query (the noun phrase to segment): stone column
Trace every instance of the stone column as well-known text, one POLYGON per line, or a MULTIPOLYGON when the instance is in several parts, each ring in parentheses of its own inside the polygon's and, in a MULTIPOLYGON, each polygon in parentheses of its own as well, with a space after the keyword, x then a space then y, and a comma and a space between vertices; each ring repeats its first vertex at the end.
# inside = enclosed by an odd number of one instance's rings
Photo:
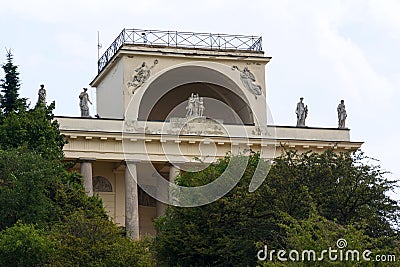
POLYGON ((174 183, 175 177, 179 175, 179 169, 173 165, 171 165, 169 171, 169 181, 172 183, 174 183))
MULTIPOLYGON (((157 194, 160 198, 161 196, 165 197, 168 196, 168 186, 167 186, 161 181, 157 179, 157 194)), ((156 206, 156 215, 157 217, 165 215, 167 205, 164 203, 158 200, 157 199, 156 206)), ((163 178, 161 179, 164 179, 166 183, 167 181, 163 178)))
POLYGON ((139 239, 139 207, 138 203, 137 172, 137 162, 127 161, 125 171, 125 224, 127 235, 130 238, 135 239, 139 239))
MULTIPOLYGON (((171 163, 169 171, 169 182, 173 184, 175 183, 175 178, 179 173, 179 169, 173 165, 171 163)), ((175 203, 179 200, 177 199, 173 199, 173 197, 171 195, 171 188, 169 188, 169 198, 170 202, 175 203)))
POLYGON ((85 191, 88 195, 89 196, 93 196, 93 185, 92 178, 93 180, 92 166, 92 162, 96 159, 92 158, 80 158, 80 172, 84 178, 84 185, 85 191))

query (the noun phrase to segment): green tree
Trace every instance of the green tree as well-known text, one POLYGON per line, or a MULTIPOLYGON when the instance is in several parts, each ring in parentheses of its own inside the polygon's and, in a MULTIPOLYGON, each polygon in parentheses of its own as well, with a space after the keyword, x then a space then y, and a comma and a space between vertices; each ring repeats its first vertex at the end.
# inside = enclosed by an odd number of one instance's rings
POLYGON ((9 114, 13 111, 17 112, 26 108, 26 99, 19 98, 19 94, 20 84, 18 68, 13 62, 13 56, 10 49, 8 50, 6 55, 7 59, 6 63, 2 65, 3 70, 5 74, 5 78, 0 80, 1 84, 0 83, 1 91, 3 94, 0 101, 2 109, 5 115, 9 114))
MULTIPOLYGON (((249 159, 247 168, 242 178, 235 187, 228 194, 214 202, 204 206, 191 208, 169 207, 165 216, 157 219, 155 225, 158 232, 155 241, 155 247, 159 262, 168 266, 254 266, 256 262, 256 242, 265 239, 272 240, 277 229, 278 213, 270 203, 272 191, 267 186, 257 190, 253 193, 248 193, 248 188, 259 159, 259 154, 253 154, 249 159)), ((182 173, 176 179, 177 184, 185 186, 200 186, 213 181, 223 173, 229 163, 230 157, 228 156, 198 173, 182 173)))
POLYGON ((366 222, 365 227, 368 234, 374 237, 386 236, 395 234, 391 225, 399 222, 398 214, 399 208, 398 203, 386 194, 395 188, 397 181, 391 181, 385 178, 386 171, 382 171, 379 165, 366 164, 370 159, 361 152, 343 153, 335 153, 331 150, 327 150, 323 153, 308 152, 300 154, 295 151, 289 150, 275 160, 275 164, 269 173, 267 179, 268 185, 275 190, 273 198, 278 209, 287 213, 297 219, 307 218, 313 203, 319 214, 332 221, 337 221, 341 226, 359 222, 366 222))
POLYGON ((18 223, 11 227, 0 232, 0 266, 14 266, 27 267, 42 266, 48 263, 49 258, 54 252, 54 245, 47 234, 43 230, 37 229, 34 225, 18 223))
POLYGON ((21 147, 34 151, 47 159, 61 160, 63 157, 63 148, 65 141, 60 132, 58 122, 54 118, 52 111, 54 110, 55 106, 54 102, 47 106, 37 106, 31 109, 21 111, 18 113, 11 113, 6 116, 0 125, 0 148, 6 150, 21 147))
MULTIPOLYGON (((366 234, 364 230, 360 230, 360 226, 350 225, 344 226, 329 220, 324 217, 317 214, 316 210, 313 209, 308 218, 297 220, 286 214, 282 216, 282 221, 279 225, 285 233, 285 254, 282 256, 287 260, 280 260, 277 256, 277 251, 283 247, 272 247, 265 243, 260 242, 258 246, 262 251, 259 257, 266 257, 258 262, 261 266, 365 266, 378 266, 374 260, 375 255, 399 255, 399 241, 395 236, 391 237, 372 238, 366 234), (365 250, 371 251, 372 255, 367 255, 371 261, 364 260, 362 254, 365 250), (305 249, 315 251, 315 259, 313 254, 304 254, 304 259, 302 253, 305 249), (325 250, 330 249, 338 251, 330 256, 325 250), (348 254, 346 259, 346 252, 356 250, 359 254, 348 254), (294 252, 289 258, 289 253, 294 250, 298 252, 297 256, 294 252), (342 250, 343 256, 341 260, 339 250, 342 250), (269 253, 273 250, 275 250, 271 258, 269 253), (264 253, 267 249, 267 254, 264 253)), ((383 266, 397 266, 397 262, 385 262, 383 266)))
MULTIPOLYGON (((54 245, 54 252, 48 257, 42 256, 41 260, 48 262, 53 266, 155 266, 149 247, 151 243, 146 241, 137 242, 123 237, 123 233, 107 216, 99 196, 88 197, 84 191, 82 178, 79 174, 65 171, 63 164, 55 160, 45 159, 40 154, 21 148, 4 151, 0 150, 0 228, 6 231, 15 227, 19 222, 25 224, 34 224, 44 238, 54 245)), ((8 246, 0 256, 0 266, 16 266, 8 263, 10 259, 6 252, 10 250, 11 242, 21 244, 16 253, 29 249, 36 250, 35 245, 23 236, 17 236, 11 241, 7 238, 8 246)), ((36 257, 41 253, 31 254, 26 253, 25 257, 27 262, 37 261, 36 257)))
POLYGON ((81 176, 75 173, 69 173, 64 169, 64 165, 60 162, 43 158, 40 154, 21 148, 4 151, 0 149, 0 230, 13 225, 18 221, 30 224, 37 224, 38 226, 47 228, 52 224, 63 220, 78 209, 82 208, 87 210, 94 214, 107 218, 101 202, 97 197, 90 198, 85 194, 81 176))
POLYGON ((52 166, 47 162, 42 160, 39 156, 34 153, 25 152, 21 150, 14 150, 4 151, 0 150, 0 229, 10 227, 19 220, 25 223, 37 223, 41 224, 50 219, 53 208, 47 189, 48 185, 51 181, 53 174, 52 166))
MULTIPOLYGON (((397 244, 392 242, 385 245, 378 240, 390 240, 396 237, 396 232, 390 225, 398 222, 397 214, 399 210, 398 204, 385 194, 394 188, 394 182, 388 181, 378 166, 371 166, 364 163, 363 155, 359 153, 338 153, 328 150, 321 154, 311 152, 302 154, 292 151, 287 151, 275 160, 268 175, 262 185, 253 193, 248 192, 248 188, 259 159, 259 154, 251 154, 246 171, 236 187, 219 200, 201 207, 189 208, 169 207, 165 216, 156 221, 156 228, 159 233, 154 243, 159 261, 168 266, 253 266, 257 264, 257 244, 261 243, 277 249, 289 248, 294 241, 290 232, 291 226, 308 220, 314 214, 338 227, 347 229, 353 227, 375 241, 377 249, 388 246, 394 250, 397 244)), ((178 184, 186 186, 197 186, 211 182, 221 175, 229 161, 229 157, 226 158, 198 173, 182 173, 176 180, 178 184)), ((310 220, 311 225, 318 227, 317 221, 310 220)), ((362 239, 356 241, 362 247, 362 239)), ((312 228, 305 228, 304 235, 308 231, 312 228)))
POLYGON ((56 224, 53 228, 51 237, 57 245, 56 246, 57 253, 55 253, 51 260, 51 266, 150 266, 156 266, 149 249, 151 241, 147 239, 136 241, 128 239, 123 237, 121 229, 109 220, 101 216, 95 216, 83 210, 79 210, 69 216, 64 223, 56 224))

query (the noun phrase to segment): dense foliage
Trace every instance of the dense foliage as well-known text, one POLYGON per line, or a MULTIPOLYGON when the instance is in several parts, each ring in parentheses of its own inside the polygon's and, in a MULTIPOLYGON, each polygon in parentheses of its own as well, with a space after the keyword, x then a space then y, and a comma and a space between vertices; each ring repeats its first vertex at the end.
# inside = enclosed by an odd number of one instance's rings
POLYGON ((53 160, 44 159, 41 155, 23 148, 18 149, 0 150, 0 208, 0 230, 13 225, 18 221, 30 224, 36 224, 42 227, 48 227, 54 223, 65 220, 78 208, 89 210, 94 214, 101 215, 106 218, 101 202, 97 197, 89 198, 85 195, 82 185, 82 178, 76 173, 71 173, 66 171, 61 163, 53 160))
POLYGON ((55 253, 55 245, 44 231, 33 226, 35 225, 18 223, 11 227, 0 232, 0 266, 42 266, 46 264, 51 255, 55 253))
POLYGON ((4 150, 23 147, 38 154, 47 159, 61 160, 63 157, 62 149, 65 142, 59 130, 57 121, 53 120, 53 115, 52 113, 55 106, 54 102, 47 106, 41 104, 31 109, 20 110, 18 113, 12 112, 4 117, 0 125, 0 148, 4 150))
POLYGON ((51 237, 57 244, 56 248, 58 251, 51 259, 52 266, 149 266, 156 266, 154 261, 149 253, 152 240, 144 239, 139 242, 123 237, 123 231, 109 220, 99 216, 94 216, 80 209, 67 219, 65 223, 61 223, 56 225, 52 233, 51 237))
MULTIPOLYGON (((300 154, 295 151, 286 151, 276 159, 264 183, 253 194, 248 191, 249 184, 259 159, 259 154, 251 154, 245 174, 234 189, 222 198, 213 203, 201 207, 189 208, 170 207, 165 216, 157 220, 156 225, 159 234, 156 238, 156 247, 159 260, 169 266, 254 266, 257 262, 256 254, 262 244, 277 249, 286 249, 303 247, 309 245, 317 249, 324 246, 335 246, 335 241, 346 234, 352 241, 352 246, 368 248, 377 251, 387 251, 398 252, 398 237, 393 225, 398 224, 399 205, 385 194, 394 189, 395 182, 384 179, 384 174, 379 167, 365 164, 365 158, 361 152, 345 153, 335 153, 330 149, 321 154, 311 152, 300 154), (319 235, 312 232, 322 226, 326 227, 321 229, 319 235), (330 233, 330 238, 325 238, 322 233, 330 233), (355 235, 364 238, 354 238, 355 235), (363 243, 368 239, 370 243, 363 243)), ((198 174, 183 173, 176 179, 179 184, 197 186, 208 183, 219 177, 231 158, 227 157, 198 174)))

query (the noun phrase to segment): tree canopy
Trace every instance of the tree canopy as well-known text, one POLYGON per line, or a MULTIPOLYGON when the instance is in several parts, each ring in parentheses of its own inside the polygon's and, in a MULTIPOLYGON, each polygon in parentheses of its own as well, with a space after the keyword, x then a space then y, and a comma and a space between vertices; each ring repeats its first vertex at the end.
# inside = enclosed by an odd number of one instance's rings
MULTIPOLYGON (((255 266, 257 262, 256 253, 263 244, 276 249, 289 249, 309 245, 321 247, 325 245, 334 246, 337 239, 345 235, 356 248, 371 245, 367 248, 378 251, 391 249, 394 254, 398 252, 398 235, 394 227, 398 222, 399 205, 385 194, 394 189, 395 181, 390 181, 384 177, 385 172, 378 167, 366 164, 365 157, 362 152, 336 153, 331 149, 321 153, 310 152, 301 154, 289 149, 275 160, 268 175, 262 185, 253 194, 248 191, 250 181, 259 160, 259 154, 255 153, 251 155, 244 175, 235 188, 222 198, 205 206, 190 208, 169 207, 165 216, 155 221, 158 234, 155 242, 158 259, 168 266, 255 266), (363 240, 373 240, 363 245, 363 240), (324 239, 327 233, 331 233, 329 238, 324 239)), ((230 160, 229 156, 199 173, 181 173, 176 180, 178 184, 196 186, 209 183, 220 175, 230 160)))

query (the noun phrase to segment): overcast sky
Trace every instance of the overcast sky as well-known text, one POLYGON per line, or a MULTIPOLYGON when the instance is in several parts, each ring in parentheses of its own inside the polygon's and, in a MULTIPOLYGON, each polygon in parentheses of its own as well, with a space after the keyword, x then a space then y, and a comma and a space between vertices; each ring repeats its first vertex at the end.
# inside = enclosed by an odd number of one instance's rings
MULTIPOLYGON (((97 73, 97 31, 100 31, 100 40, 103 46, 100 52, 104 52, 123 28, 153 29, 252 35, 263 36, 263 49, 266 55, 273 58, 266 68, 268 99, 276 125, 296 125, 294 110, 300 96, 309 107, 309 116, 306 122, 307 126, 326 127, 337 127, 336 108, 340 100, 344 98, 348 114, 347 124, 351 130, 351 140, 364 141, 363 150, 370 156, 381 160, 382 168, 392 172, 391 178, 400 177, 400 165, 396 157, 399 152, 400 80, 400 1, 393 0, 375 1, 265 1, 208 0, 196 1, 153 1, 149 0, 113 1, 89 0, 82 1, 26 0, 0 1, 0 62, 5 62, 5 48, 11 48, 20 71, 22 84, 21 95, 29 98, 36 103, 38 86, 44 82, 49 100, 56 100, 56 115, 79 116, 78 95, 82 87, 87 87, 97 73)), ((95 89, 90 89, 91 98, 95 99, 95 89)))

